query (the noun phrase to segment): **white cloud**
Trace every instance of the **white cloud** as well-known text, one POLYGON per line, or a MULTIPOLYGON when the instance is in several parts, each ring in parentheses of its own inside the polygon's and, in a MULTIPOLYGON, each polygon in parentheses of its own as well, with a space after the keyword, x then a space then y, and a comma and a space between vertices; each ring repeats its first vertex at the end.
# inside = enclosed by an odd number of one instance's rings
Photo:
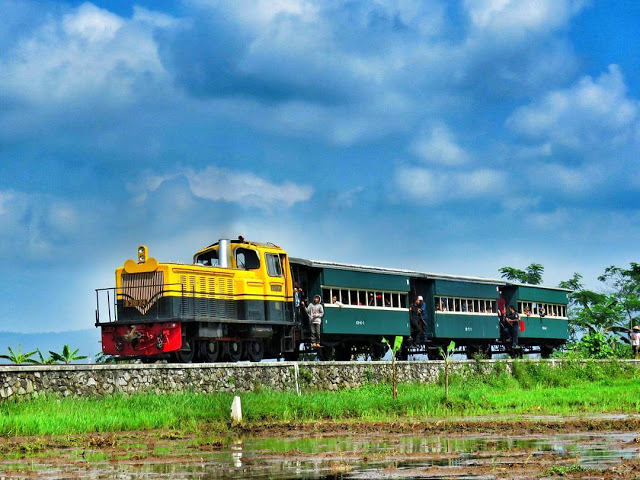
POLYGON ((548 31, 563 27, 568 23, 572 16, 576 15, 588 2, 581 0, 466 0, 465 5, 473 25, 478 29, 494 32, 501 36, 506 35, 522 35, 528 31, 548 31))
POLYGON ((65 15, 62 20, 63 32, 69 37, 73 37, 86 40, 90 43, 99 42, 107 42, 113 39, 119 29, 123 26, 124 22, 120 17, 105 10, 100 9, 89 3, 83 3, 74 14, 65 15))
POLYGON ((278 207, 290 207, 300 202, 304 202, 310 199, 314 189, 307 185, 298 185, 291 182, 273 183, 250 172, 241 171, 209 166, 202 170, 186 169, 181 169, 177 172, 167 175, 155 175, 147 177, 143 182, 145 193, 138 197, 138 201, 144 201, 149 193, 156 190, 167 180, 183 177, 187 179, 192 194, 199 198, 214 201, 234 202, 242 205, 267 209, 278 207))
POLYGON ((413 142, 410 147, 411 151, 427 163, 432 163, 450 166, 460 165, 467 162, 469 156, 465 150, 458 145, 454 136, 450 129, 444 125, 432 127, 429 131, 424 132, 417 138, 413 142))
POLYGON ((28 37, 21 39, 14 49, 0 56, 0 88, 5 96, 41 105, 98 97, 103 100, 116 101, 127 101, 139 94, 138 88, 150 88, 154 82, 163 81, 167 78, 158 57, 156 44, 152 36, 153 31, 149 23, 150 14, 139 13, 133 20, 126 20, 106 10, 89 3, 85 3, 59 18, 53 16, 28 37))
POLYGON ((627 90, 620 68, 612 64, 606 72, 596 79, 586 76, 569 88, 552 91, 539 100, 516 110, 507 120, 507 126, 517 133, 528 139, 539 140, 589 153, 594 151, 600 152, 605 148, 614 148, 638 141, 637 134, 640 128, 640 102, 627 96, 627 90))
POLYGON ((467 171, 441 171, 419 167, 399 167, 395 173, 395 184, 399 192, 409 197, 435 204, 451 201, 466 200, 484 197, 496 197, 497 193, 506 185, 507 178, 505 173, 494 169, 479 169, 467 171))

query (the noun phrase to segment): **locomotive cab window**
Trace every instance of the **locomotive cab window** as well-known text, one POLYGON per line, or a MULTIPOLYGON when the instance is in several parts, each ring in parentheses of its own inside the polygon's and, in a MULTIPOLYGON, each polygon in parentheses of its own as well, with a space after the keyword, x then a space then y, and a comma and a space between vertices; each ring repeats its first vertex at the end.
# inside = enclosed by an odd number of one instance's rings
POLYGON ((196 264, 206 266, 215 266, 219 265, 218 254, 218 250, 210 250, 212 251, 205 252, 199 255, 198 256, 195 261, 196 264))
POLYGON ((276 277, 282 277, 282 268, 281 261, 279 255, 275 254, 266 253, 265 256, 267 268, 267 272, 269 276, 276 277))
POLYGON ((235 251, 236 264, 237 268, 246 270, 259 269, 260 267, 260 262, 259 257, 257 252, 253 250, 244 248, 237 248, 235 251))

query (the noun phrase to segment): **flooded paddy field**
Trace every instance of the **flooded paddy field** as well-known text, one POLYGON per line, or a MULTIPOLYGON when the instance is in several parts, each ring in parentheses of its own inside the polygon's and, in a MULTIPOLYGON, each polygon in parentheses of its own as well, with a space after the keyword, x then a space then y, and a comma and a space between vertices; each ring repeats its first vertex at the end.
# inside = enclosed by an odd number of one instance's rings
POLYGON ((637 428, 637 417, 601 419, 545 419, 517 421, 481 419, 477 421, 374 424, 357 423, 345 425, 325 423, 270 427, 265 425, 252 431, 238 431, 231 435, 161 431, 96 434, 61 437, 29 437, 5 439, 0 443, 0 479, 29 478, 152 479, 189 479, 212 478, 235 479, 313 479, 542 478, 640 478, 640 434, 637 428))

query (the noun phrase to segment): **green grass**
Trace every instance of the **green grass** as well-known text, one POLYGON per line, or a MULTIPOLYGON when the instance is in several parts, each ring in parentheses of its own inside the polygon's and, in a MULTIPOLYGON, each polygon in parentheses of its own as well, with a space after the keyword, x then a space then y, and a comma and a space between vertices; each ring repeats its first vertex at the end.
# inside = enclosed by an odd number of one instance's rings
MULTIPOLYGON (((480 363, 469 365, 466 376, 454 375, 450 378, 450 396, 445 398, 442 380, 437 384, 400 384, 397 401, 392 399, 390 386, 385 384, 371 385, 356 389, 333 392, 309 391, 300 396, 293 393, 266 391, 241 395, 245 422, 289 422, 326 420, 343 421, 357 420, 362 421, 419 420, 438 417, 507 414, 558 414, 628 412, 640 412, 640 389, 639 374, 634 368, 624 364, 594 362, 583 364, 567 362, 556 368, 524 361, 514 363, 512 375, 506 373, 506 364, 498 363, 490 367, 480 363)), ((121 395, 99 398, 63 398, 44 397, 26 401, 6 401, 0 404, 0 436, 129 431, 133 430, 166 429, 179 437, 182 431, 200 431, 205 426, 209 429, 224 431, 228 429, 232 394, 142 394, 126 397, 121 395)))

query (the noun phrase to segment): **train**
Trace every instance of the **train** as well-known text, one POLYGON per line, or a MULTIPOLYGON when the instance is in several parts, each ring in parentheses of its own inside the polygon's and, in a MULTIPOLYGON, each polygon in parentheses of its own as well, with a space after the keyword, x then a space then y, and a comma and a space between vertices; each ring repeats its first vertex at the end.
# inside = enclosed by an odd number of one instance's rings
POLYGON ((234 240, 222 239, 196 252, 191 264, 157 262, 144 244, 138 247, 135 260, 129 259, 115 271, 116 286, 96 289, 95 326, 100 329, 103 354, 122 359, 138 359, 143 362, 167 361, 180 363, 258 361, 265 359, 297 360, 302 356, 316 356, 320 360, 382 359, 386 355, 390 338, 403 337, 402 347, 396 354, 400 361, 422 355, 428 359, 438 359, 453 340, 457 351, 473 358, 479 355, 486 357, 501 353, 514 356, 535 353, 547 358, 568 340, 568 289, 525 284, 496 279, 431 273, 295 258, 275 244, 255 242, 240 237, 234 240), (497 313, 499 296, 520 313, 519 346, 514 348, 506 337, 497 313), (319 344, 311 341, 309 320, 304 303, 318 295, 324 307, 319 344), (423 325, 418 338, 410 318, 410 305, 419 295, 424 300, 423 325))

